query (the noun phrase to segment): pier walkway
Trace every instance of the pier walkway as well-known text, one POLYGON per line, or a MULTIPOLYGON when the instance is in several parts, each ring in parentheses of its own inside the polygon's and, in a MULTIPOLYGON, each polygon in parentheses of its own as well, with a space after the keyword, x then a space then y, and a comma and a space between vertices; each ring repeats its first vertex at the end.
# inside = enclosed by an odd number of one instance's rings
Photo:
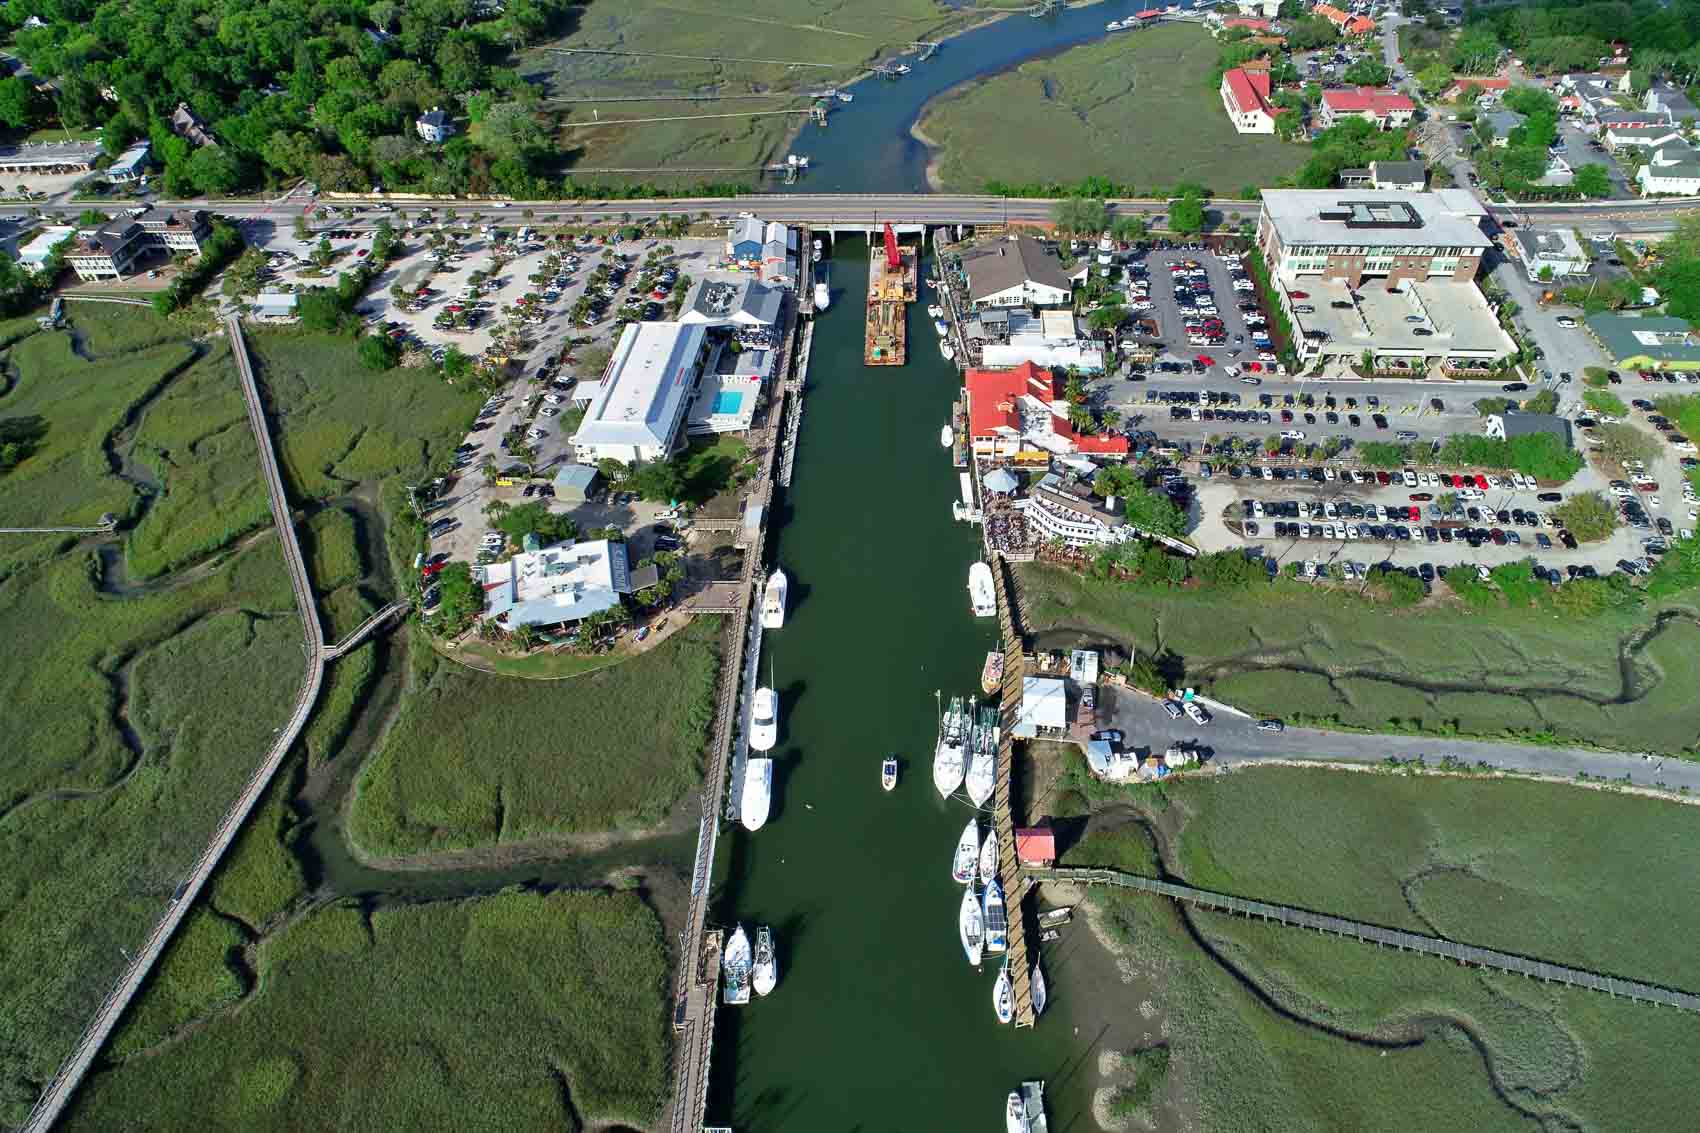
POLYGON ((1030 881, 1056 880, 1087 884, 1109 884, 1183 901, 1201 908, 1307 928, 1381 946, 1442 957, 1466 966, 1493 969, 1648 1003, 1700 1013, 1700 995, 1537 960, 1523 956, 1290 907, 1224 895, 1171 882, 1100 868, 1056 868, 1024 870, 1030 881))
POLYGON ((1024 888, 1016 852, 1011 800, 1014 777, 1014 741, 1010 733, 1019 712, 1027 666, 1017 625, 1005 563, 993 556, 992 567, 1005 660, 1003 681, 1000 693, 1000 735, 993 802, 994 818, 999 850, 998 877, 1009 907, 1008 960, 1015 996, 1015 1026, 1033 1027, 1035 1016, 1031 994, 1031 971, 1025 939, 1024 888))
POLYGON ((761 625, 750 613, 764 569, 763 558, 787 402, 798 412, 803 376, 792 360, 797 347, 795 309, 786 313, 791 323, 780 349, 780 368, 774 388, 800 395, 789 398, 775 397, 749 441, 759 469, 745 501, 761 507, 761 530, 744 555, 738 580, 715 583, 711 589, 720 602, 731 602, 722 636, 722 665, 708 747, 697 849, 685 926, 681 931, 673 1019, 675 1034, 673 1088, 665 1123, 671 1133, 695 1133, 704 1126, 720 967, 720 932, 708 929, 706 919, 720 821, 739 792, 737 759, 750 683, 746 675, 759 660, 761 625))
POLYGON ((411 609, 413 603, 407 599, 398 599, 370 615, 364 622, 338 643, 323 646, 322 655, 326 661, 337 659, 358 647, 377 629, 385 622, 411 609))

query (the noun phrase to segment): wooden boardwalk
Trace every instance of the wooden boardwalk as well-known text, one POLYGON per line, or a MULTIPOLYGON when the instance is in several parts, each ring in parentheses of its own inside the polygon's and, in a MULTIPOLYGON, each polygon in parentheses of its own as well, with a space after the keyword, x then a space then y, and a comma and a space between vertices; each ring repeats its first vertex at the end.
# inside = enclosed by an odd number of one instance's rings
POLYGON ((1700 995, 1537 960, 1518 955, 1289 907, 1229 896, 1161 880, 1099 868, 1026 869, 1026 877, 1032 881, 1057 880, 1088 884, 1112 884, 1186 902, 1198 907, 1307 928, 1381 946, 1442 957, 1466 966, 1494 969, 1628 999, 1700 1013, 1700 995))
POLYGON ((1027 666, 1016 625, 1005 565, 994 557, 992 569, 997 595, 999 624, 1004 646, 1005 663, 999 710, 1001 727, 993 802, 999 854, 998 876, 1008 907, 1008 957, 1015 994, 1015 1026, 1032 1027, 1036 1019, 1031 996, 1031 971, 1025 938, 1024 886, 1016 854, 1011 798, 1014 775, 1014 741, 1010 733, 1019 712, 1027 666))

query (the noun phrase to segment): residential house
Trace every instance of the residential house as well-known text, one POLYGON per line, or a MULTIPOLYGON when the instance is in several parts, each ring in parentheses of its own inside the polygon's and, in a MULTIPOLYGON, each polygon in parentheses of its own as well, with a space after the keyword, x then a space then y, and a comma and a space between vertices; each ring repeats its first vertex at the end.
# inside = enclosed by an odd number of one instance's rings
POLYGON ((1371 122, 1381 129, 1401 128, 1409 124, 1415 112, 1415 103, 1408 97, 1391 90, 1364 86, 1353 89, 1325 90, 1322 95, 1321 121, 1326 126, 1331 126, 1348 117, 1359 117, 1371 122))
POLYGON ((143 227, 128 217, 110 221, 96 230, 77 234, 65 254, 65 261, 85 281, 122 277, 130 272, 137 258, 150 248, 151 243, 143 227))
POLYGON ((1372 35, 1376 26, 1373 20, 1365 16, 1351 13, 1325 3, 1318 3, 1312 9, 1312 13, 1329 21, 1343 35, 1349 37, 1362 37, 1372 35))
POLYGON ((1469 93, 1501 96, 1510 88, 1510 78, 1503 76, 1464 76, 1454 75, 1451 86, 1440 97, 1445 101, 1454 101, 1469 93))
POLYGON ((216 141, 202 120, 185 103, 179 102, 170 119, 170 127, 174 133, 198 147, 216 145, 216 141))
POLYGON ((1561 113, 1572 114, 1591 124, 1598 124, 1603 116, 1609 117, 1614 113, 1637 110, 1633 104, 1627 72, 1620 76, 1609 75, 1599 72, 1566 74, 1560 78, 1558 104, 1561 113))
POLYGON ((1540 282, 1562 276, 1586 273, 1590 259, 1570 228, 1539 229, 1523 227, 1513 230, 1514 239, 1527 276, 1532 282, 1540 282))
POLYGON ((1224 33, 1240 30, 1248 31, 1255 35, 1267 34, 1271 29, 1271 22, 1268 18, 1242 17, 1228 17, 1220 23, 1220 30, 1224 33))
POLYGON ((788 288, 796 287, 799 271, 799 248, 798 231, 775 221, 767 225, 764 232, 759 278, 765 282, 788 288))
POLYGON ((1664 80, 1652 82, 1644 97, 1643 108, 1649 112, 1665 115, 1668 122, 1675 124, 1691 124, 1700 123, 1700 112, 1681 88, 1664 80))
POLYGON ((1376 160, 1369 164, 1369 183, 1375 190, 1393 190, 1411 192, 1422 192, 1426 187, 1426 166, 1421 160, 1387 161, 1376 160))
POLYGON ((1680 141, 1682 133, 1671 125, 1661 124, 1631 126, 1617 125, 1606 127, 1601 134, 1604 142, 1615 150, 1626 148, 1654 148, 1680 141))
POLYGON ((1063 386, 1053 372, 1029 362, 1011 369, 970 369, 964 377, 968 404, 970 445, 976 455, 994 459, 1013 457, 1019 452, 1039 450, 1058 455, 1080 454, 1115 457, 1125 456, 1129 448, 1127 437, 1119 433, 1079 434, 1068 420, 1068 405, 1063 386))
POLYGON ((1653 151, 1646 165, 1641 166, 1636 173, 1636 180, 1643 195, 1665 194, 1687 196, 1700 195, 1700 155, 1685 142, 1672 142, 1653 151))
POLYGON ((969 298, 974 307, 1057 307, 1071 303, 1072 288, 1057 256, 1031 237, 1019 236, 979 246, 964 253, 961 262, 968 279, 969 298))
POLYGON ((1243 68, 1233 68, 1224 72, 1220 88, 1220 96, 1226 111, 1237 132, 1244 134, 1274 134, 1276 109, 1270 104, 1271 84, 1270 75, 1266 72, 1247 71, 1243 68))
POLYGON ((621 333, 597 390, 572 441, 576 462, 593 465, 605 457, 631 462, 667 459, 680 444, 686 412, 696 391, 705 359, 705 327, 674 322, 640 322, 628 324, 621 333))
POLYGON ((439 107, 435 107, 418 117, 415 122, 416 133, 424 141, 431 144, 441 144, 455 133, 456 129, 449 115, 439 107))
POLYGON ((1635 316, 1612 313, 1588 315, 1583 322, 1614 366, 1623 370, 1700 370, 1700 335, 1683 319, 1666 316, 1635 316))
POLYGON ((1671 125, 1665 115, 1640 110, 1602 107, 1597 112, 1596 125, 1602 133, 1613 128, 1658 127, 1671 125))
POLYGON ((1258 16, 1270 20, 1274 20, 1278 18, 1282 0, 1238 0, 1238 7, 1241 12, 1249 15, 1258 16))
POLYGON ((1477 131, 1484 135, 1493 147, 1502 148, 1508 147, 1510 134, 1525 122, 1525 116, 1513 110, 1496 110, 1480 114, 1477 120, 1477 131))

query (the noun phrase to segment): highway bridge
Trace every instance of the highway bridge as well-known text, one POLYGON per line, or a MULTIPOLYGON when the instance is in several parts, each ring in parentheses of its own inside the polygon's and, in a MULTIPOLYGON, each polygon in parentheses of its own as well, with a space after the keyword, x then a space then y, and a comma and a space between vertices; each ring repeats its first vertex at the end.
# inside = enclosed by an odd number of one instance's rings
POLYGON ((213 836, 144 942, 140 945, 58 1073, 43 1092, 23 1128, 26 1133, 44 1133, 57 1120, 101 1048, 144 983, 148 975, 301 732, 317 700, 325 673, 324 641, 305 562, 293 524, 264 412, 238 319, 232 318, 226 324, 267 493, 302 627, 306 667, 291 710, 264 757, 214 831, 213 836))

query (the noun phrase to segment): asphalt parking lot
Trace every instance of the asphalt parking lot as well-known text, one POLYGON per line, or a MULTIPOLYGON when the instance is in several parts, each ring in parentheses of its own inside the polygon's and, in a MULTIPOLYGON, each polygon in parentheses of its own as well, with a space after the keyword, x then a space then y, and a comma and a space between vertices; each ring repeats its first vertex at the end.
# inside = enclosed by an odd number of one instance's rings
POLYGON ((1191 361, 1202 355, 1215 359, 1207 373, 1226 380, 1225 364, 1258 359, 1257 349, 1251 344, 1251 331, 1238 307, 1239 302, 1255 299, 1255 292, 1234 291, 1229 267, 1215 254, 1201 250, 1161 249, 1128 258, 1117 257, 1124 267, 1144 268, 1149 285, 1148 299, 1153 309, 1134 312, 1136 317, 1156 319, 1162 348, 1157 361, 1191 361), (1217 309, 1215 315, 1223 324, 1227 342, 1218 346, 1189 346, 1184 327, 1187 317, 1181 313, 1176 298, 1177 289, 1173 265, 1195 262, 1206 275, 1205 283, 1217 309))

